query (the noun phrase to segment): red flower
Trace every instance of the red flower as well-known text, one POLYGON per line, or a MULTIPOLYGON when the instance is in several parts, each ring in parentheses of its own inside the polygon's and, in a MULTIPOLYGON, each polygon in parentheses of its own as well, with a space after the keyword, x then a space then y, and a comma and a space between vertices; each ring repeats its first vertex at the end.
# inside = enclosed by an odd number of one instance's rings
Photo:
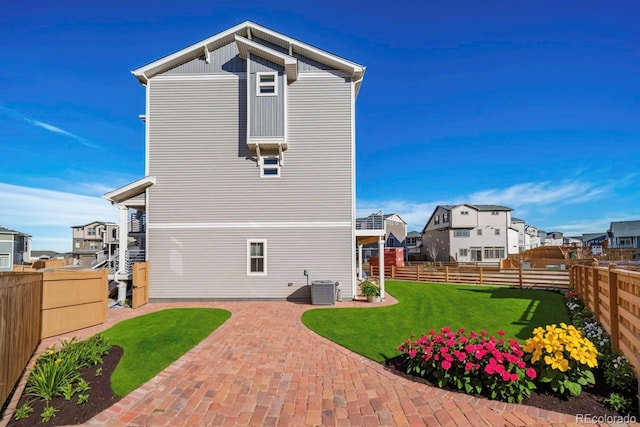
POLYGON ((450 369, 451 367, 452 366, 450 361, 446 360, 445 359, 442 363, 442 368, 446 371, 450 369))
POLYGON ((525 372, 526 376, 530 378, 531 379, 535 379, 537 375, 537 372, 532 368, 528 368, 525 372))
POLYGON ((505 331, 503 330, 498 330, 497 333, 499 336, 503 336, 505 335, 505 331))

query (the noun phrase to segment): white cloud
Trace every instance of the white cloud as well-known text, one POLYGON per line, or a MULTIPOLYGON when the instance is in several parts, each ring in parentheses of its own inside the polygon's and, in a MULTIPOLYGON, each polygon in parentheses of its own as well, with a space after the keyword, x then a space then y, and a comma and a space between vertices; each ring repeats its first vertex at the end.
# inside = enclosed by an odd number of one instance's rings
POLYGON ((16 110, 0 105, 0 112, 3 112, 7 116, 14 119, 24 121, 34 126, 42 128, 51 132, 67 136, 88 147, 96 149, 101 149, 100 146, 84 138, 58 127, 32 118, 23 114, 16 110))
POLYGON ((95 220, 118 222, 118 211, 108 202, 101 198, 56 191, 0 183, 0 224, 33 236, 33 247, 38 248, 67 251, 71 248, 71 226, 85 224, 95 220), (47 248, 43 246, 42 242, 51 242, 55 247, 47 248))
MULTIPOLYGON (((628 186, 635 176, 629 175, 618 180, 600 184, 576 180, 566 180, 558 183, 546 182, 533 182, 516 184, 502 189, 497 188, 479 191, 465 195, 457 195, 448 200, 435 201, 431 202, 398 200, 358 200, 357 207, 357 216, 365 216, 371 213, 381 210, 385 213, 398 213, 408 224, 408 230, 422 230, 436 206, 449 204, 453 205, 465 203, 474 204, 495 204, 507 206, 517 211, 515 216, 520 217, 534 212, 550 214, 562 206, 584 203, 602 198, 614 188, 628 186)), ((581 234, 583 230, 606 230, 609 224, 607 219, 592 222, 560 224, 552 229, 569 233, 581 234)))

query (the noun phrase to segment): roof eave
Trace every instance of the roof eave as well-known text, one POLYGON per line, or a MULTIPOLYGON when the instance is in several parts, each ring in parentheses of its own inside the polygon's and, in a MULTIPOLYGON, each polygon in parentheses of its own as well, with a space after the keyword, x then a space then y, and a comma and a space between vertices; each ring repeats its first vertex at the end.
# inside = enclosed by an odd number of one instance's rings
POLYGON ((121 203, 139 194, 147 188, 155 184, 156 179, 152 176, 147 176, 105 194, 101 197, 113 203, 121 203))

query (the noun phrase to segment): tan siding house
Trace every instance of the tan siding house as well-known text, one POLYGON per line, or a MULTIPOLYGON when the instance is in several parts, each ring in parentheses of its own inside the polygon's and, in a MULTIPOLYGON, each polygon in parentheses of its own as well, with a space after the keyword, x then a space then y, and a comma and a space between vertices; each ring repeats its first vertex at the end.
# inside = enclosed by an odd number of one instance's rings
POLYGON ((143 197, 146 214, 146 254, 151 263, 149 296, 151 300, 264 298, 295 299, 308 295, 307 281, 326 279, 339 282, 343 298, 351 298, 355 291, 354 241, 355 168, 355 101, 364 71, 363 67, 248 21, 132 72, 147 89, 146 132, 146 178, 106 194, 105 198, 128 210, 131 201, 143 197))

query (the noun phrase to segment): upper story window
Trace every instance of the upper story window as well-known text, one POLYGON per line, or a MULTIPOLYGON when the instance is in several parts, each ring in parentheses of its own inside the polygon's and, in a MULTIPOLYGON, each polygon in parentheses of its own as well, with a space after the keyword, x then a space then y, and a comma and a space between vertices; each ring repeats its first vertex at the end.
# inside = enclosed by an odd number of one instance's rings
POLYGON ((10 254, 0 254, 0 268, 5 269, 11 268, 11 261, 10 254))
POLYGON ((443 213, 443 222, 448 222, 448 213, 443 213))
POLYGON ((483 230, 479 228, 477 230, 477 235, 480 236, 483 234, 483 230))
POLYGON ((454 237, 469 237, 470 235, 470 231, 468 230, 454 230, 454 237))
POLYGON ((434 224, 439 224, 440 222, 440 216, 438 215, 436 215, 434 219, 434 224))
POLYGON ((498 236, 499 236, 501 232, 500 233, 500 228, 495 228, 495 235, 498 236))
POLYGON ((260 166, 261 170, 261 177, 280 177, 280 162, 278 156, 266 156, 261 158, 261 162, 260 166))
POLYGON ((493 211, 492 210, 491 215, 499 215, 499 212, 497 211, 493 211))
POLYGON ((277 72, 257 72, 256 75, 256 92, 257 96, 277 96, 277 72))
POLYGON ((90 236, 95 236, 96 234, 96 227, 89 227, 87 230, 87 234, 90 236))
POLYGON ((463 215, 469 215, 469 211, 461 211, 460 214, 463 215))

